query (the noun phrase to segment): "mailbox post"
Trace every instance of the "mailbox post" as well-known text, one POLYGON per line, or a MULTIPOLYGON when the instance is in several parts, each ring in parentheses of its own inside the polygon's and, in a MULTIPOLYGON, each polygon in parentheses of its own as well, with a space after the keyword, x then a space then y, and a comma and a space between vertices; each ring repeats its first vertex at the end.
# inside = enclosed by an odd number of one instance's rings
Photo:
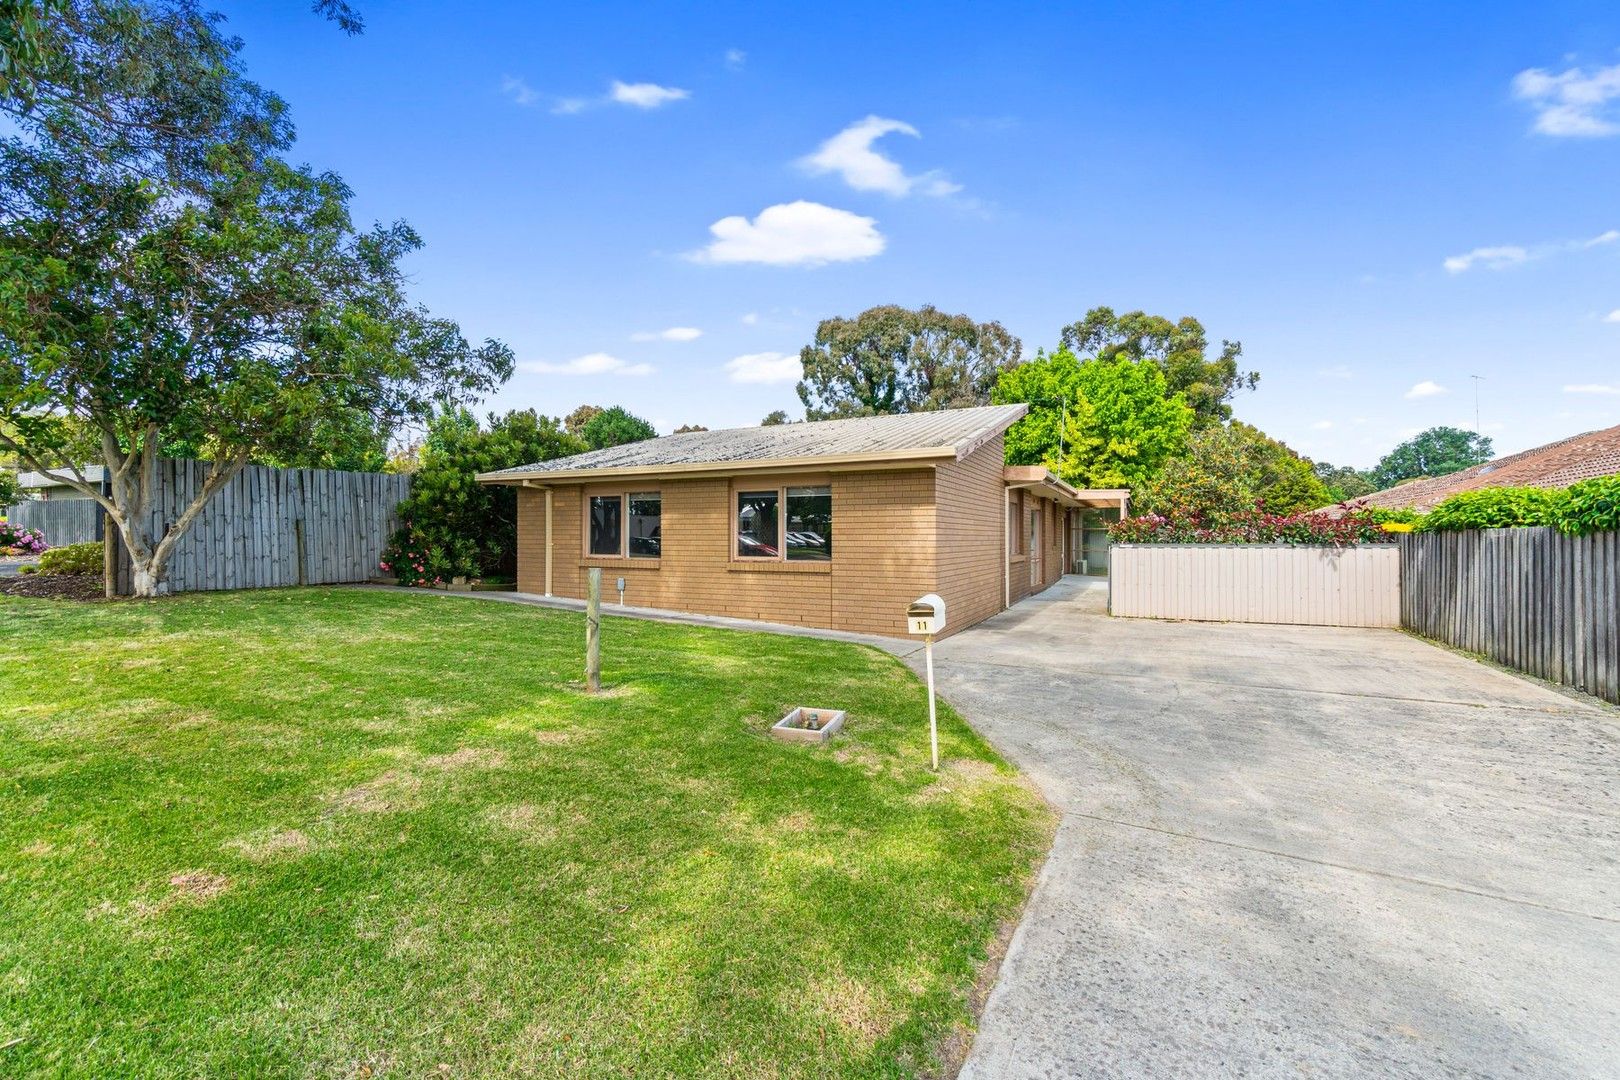
POLYGON ((934 635, 943 630, 946 624, 946 614, 945 601, 936 594, 928 594, 911 603, 908 609, 907 618, 908 633, 925 637, 925 657, 928 692, 931 756, 932 769, 937 772, 939 765, 935 687, 932 645, 934 635))

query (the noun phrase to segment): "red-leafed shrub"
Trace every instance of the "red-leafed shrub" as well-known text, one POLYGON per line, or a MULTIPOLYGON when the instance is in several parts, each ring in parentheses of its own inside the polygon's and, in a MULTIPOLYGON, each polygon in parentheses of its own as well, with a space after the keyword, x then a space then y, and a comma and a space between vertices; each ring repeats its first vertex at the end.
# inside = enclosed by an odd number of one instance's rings
POLYGON ((1261 507, 1228 515, 1222 522, 1210 522, 1197 512, 1142 515, 1125 519, 1110 528, 1110 538, 1117 543, 1168 544, 1283 544, 1342 547, 1358 544, 1395 543, 1396 535, 1384 529, 1376 514, 1363 510, 1354 510, 1336 518, 1314 513, 1283 515, 1268 513, 1261 507))

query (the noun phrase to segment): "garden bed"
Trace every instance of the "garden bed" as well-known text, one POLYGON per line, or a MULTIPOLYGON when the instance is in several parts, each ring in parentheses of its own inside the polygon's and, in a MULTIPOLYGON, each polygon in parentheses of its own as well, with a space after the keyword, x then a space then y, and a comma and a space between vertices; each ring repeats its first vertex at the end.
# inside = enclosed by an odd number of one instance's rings
POLYGON ((83 601, 100 601, 106 599, 103 574, 61 574, 51 575, 31 573, 0 577, 0 596, 6 596, 83 601))

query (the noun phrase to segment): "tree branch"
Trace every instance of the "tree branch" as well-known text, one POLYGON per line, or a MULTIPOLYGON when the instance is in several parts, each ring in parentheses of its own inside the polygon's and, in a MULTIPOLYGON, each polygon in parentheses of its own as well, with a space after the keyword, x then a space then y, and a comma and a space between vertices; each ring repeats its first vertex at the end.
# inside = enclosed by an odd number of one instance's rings
POLYGON ((247 463, 249 456, 247 450, 240 450, 231 458, 225 461, 217 460, 212 463, 212 468, 201 489, 159 542, 150 559, 149 566, 154 573, 162 569, 173 549, 218 490, 240 473, 247 463))

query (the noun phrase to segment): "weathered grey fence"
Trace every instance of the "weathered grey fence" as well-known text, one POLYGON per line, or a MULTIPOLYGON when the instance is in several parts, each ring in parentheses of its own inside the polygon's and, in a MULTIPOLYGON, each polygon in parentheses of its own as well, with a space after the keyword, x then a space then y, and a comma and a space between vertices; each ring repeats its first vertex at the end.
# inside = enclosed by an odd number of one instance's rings
POLYGON ((1117 544, 1110 549, 1109 611, 1114 616, 1215 621, 1370 627, 1397 627, 1400 619, 1400 560, 1394 545, 1378 544, 1338 548, 1325 546, 1117 544))
POLYGON ((1620 532, 1605 532, 1578 538, 1540 527, 1408 534, 1400 540, 1403 579, 1402 622, 1409 629, 1523 671, 1579 689, 1616 703, 1620 698, 1620 532))
MULTIPOLYGON (((396 525, 396 508, 409 492, 410 477, 398 475, 249 466, 216 493, 177 545, 169 562, 168 582, 175 592, 354 582, 376 576, 383 549, 396 525)), ((211 466, 203 462, 168 460, 159 463, 158 493, 149 512, 152 535, 161 537, 201 488, 211 466)), ((110 533, 118 547, 117 590, 124 595, 132 591, 130 562, 114 529, 110 533)))
POLYGON ((60 498, 49 500, 28 500, 3 509, 0 514, 13 524, 23 527, 41 530, 48 545, 53 547, 98 540, 102 538, 102 512, 100 504, 89 498, 60 498))

